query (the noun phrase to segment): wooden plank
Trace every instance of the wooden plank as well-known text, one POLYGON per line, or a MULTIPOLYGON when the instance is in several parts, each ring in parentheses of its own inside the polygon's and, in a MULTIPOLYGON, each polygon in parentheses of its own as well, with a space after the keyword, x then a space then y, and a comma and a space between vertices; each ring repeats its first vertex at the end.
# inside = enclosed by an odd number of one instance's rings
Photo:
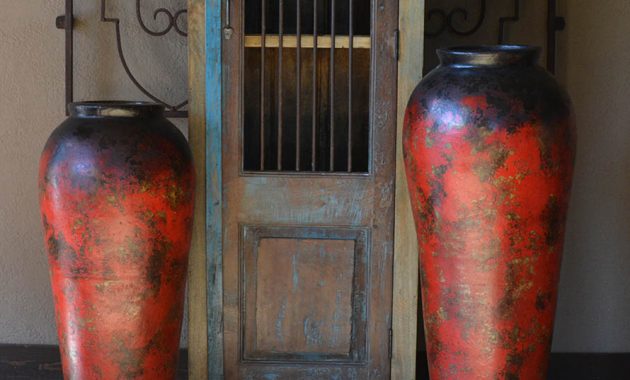
POLYGON ((353 315, 352 302, 354 255, 355 242, 350 240, 301 239, 297 238, 267 238, 259 240, 258 250, 249 256, 245 277, 257 279, 247 283, 250 297, 246 297, 252 313, 245 313, 254 328, 248 330, 245 325, 246 341, 253 344, 245 346, 245 356, 272 360, 278 358, 313 360, 314 356, 347 358, 351 350, 352 320, 353 315), (249 352, 253 345, 256 352, 249 352), (303 334, 295 334, 301 331, 308 332, 303 334))
MULTIPOLYGON (((353 49, 371 49, 371 37, 367 36, 357 36, 353 38, 353 49)), ((262 37, 259 35, 248 35, 244 36, 244 47, 262 47, 262 37)), ((284 48, 297 48, 298 37, 294 35, 284 35, 282 39, 282 44, 284 48)), ((347 36, 335 36, 335 48, 349 49, 350 45, 350 38, 347 36)), ((280 45, 280 39, 278 35, 266 35, 265 40, 265 47, 272 48, 278 48, 280 45)), ((317 37, 317 44, 318 48, 326 49, 331 47, 332 40, 331 36, 322 35, 317 37)), ((302 43, 301 48, 313 48, 315 38, 311 35, 302 35, 301 38, 302 43)))
POLYGON ((222 0, 206 0, 206 54, 205 58, 206 70, 205 84, 206 128, 206 213, 207 301, 208 373, 208 379, 223 379, 223 257, 222 194, 223 190, 222 173, 222 116, 223 104, 222 95, 223 91, 222 82, 222 0))
POLYGON ((206 379, 208 374, 207 306, 206 275, 206 184, 206 135, 205 78, 206 49, 205 45, 206 25, 205 14, 206 0, 188 0, 189 88, 189 140, 194 156, 196 175, 196 204, 192 243, 189 262, 189 284, 188 288, 189 322, 189 332, 188 336, 189 354, 188 358, 189 378, 194 379, 206 379))
POLYGON ((400 0, 399 6, 400 54, 398 68, 398 127, 397 146, 395 243, 393 323, 392 380, 405 380, 415 378, 416 356, 418 330, 423 328, 417 324, 418 302, 418 258, 416 233, 410 205, 402 151, 402 129, 405 109, 410 95, 422 76, 423 59, 424 13, 424 0, 400 0))

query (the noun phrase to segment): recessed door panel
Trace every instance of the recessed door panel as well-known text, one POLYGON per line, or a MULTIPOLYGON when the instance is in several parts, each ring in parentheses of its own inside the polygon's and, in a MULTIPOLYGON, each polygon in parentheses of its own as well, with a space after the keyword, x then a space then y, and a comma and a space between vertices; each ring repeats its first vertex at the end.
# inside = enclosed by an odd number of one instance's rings
POLYGON ((368 229, 306 227, 242 226, 243 253, 242 296, 244 303, 242 328, 243 332, 243 361, 271 362, 280 360, 290 362, 321 362, 358 363, 365 360, 366 346, 366 311, 365 296, 367 283, 366 273, 368 265, 367 243, 368 229))
POLYGON ((229 17, 234 33, 223 41, 224 64, 223 193, 224 362, 226 379, 389 379, 392 278, 396 111, 396 86, 395 33, 398 16, 398 2, 367 0, 230 0, 229 17))

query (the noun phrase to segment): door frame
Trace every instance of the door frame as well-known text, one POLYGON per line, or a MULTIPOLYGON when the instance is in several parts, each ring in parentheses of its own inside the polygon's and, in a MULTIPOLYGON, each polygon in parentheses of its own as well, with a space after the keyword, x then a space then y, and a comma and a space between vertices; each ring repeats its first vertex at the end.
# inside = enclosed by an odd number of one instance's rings
POLYGON ((189 120, 188 126, 189 140, 193 154, 196 174, 196 199, 193 234, 189 263, 188 304, 188 330, 194 333, 188 333, 189 359, 189 379, 223 379, 222 298, 222 176, 221 166, 222 112, 223 104, 221 83, 222 41, 222 0, 188 0, 189 120))
POLYGON ((394 261, 394 283, 392 329, 393 333, 392 362, 392 380, 416 379, 416 366, 418 338, 423 339, 422 326, 418 326, 419 296, 419 276, 418 247, 414 221, 412 213, 404 165, 402 146, 403 124, 407 102, 413 90, 422 77, 424 57, 424 36, 425 0, 399 0, 399 26, 398 96, 397 121, 396 172, 394 261))
MULTIPOLYGON (((223 24, 222 7, 224 2, 220 0, 188 0, 189 84, 189 139, 195 160, 197 185, 194 230, 189 264, 188 317, 189 373, 191 379, 223 379, 222 298, 222 205, 221 150, 223 101, 221 84, 223 24)), ((394 257, 393 322, 391 378, 395 380, 415 378, 418 304, 418 262, 417 245, 409 201, 402 157, 402 123, 407 99, 422 75, 424 31, 424 0, 399 0, 399 40, 397 144, 394 257)))

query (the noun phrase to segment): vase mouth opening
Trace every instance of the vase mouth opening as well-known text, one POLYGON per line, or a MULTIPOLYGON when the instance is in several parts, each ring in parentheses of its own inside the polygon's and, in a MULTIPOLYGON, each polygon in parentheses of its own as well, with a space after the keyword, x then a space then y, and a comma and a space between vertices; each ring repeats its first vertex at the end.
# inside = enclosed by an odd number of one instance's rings
POLYGON ((468 67, 492 67, 514 65, 535 65, 538 61, 541 51, 539 47, 524 45, 480 45, 476 46, 461 46, 437 49, 437 54, 442 65, 446 65, 468 67))
POLYGON ((148 117, 163 116, 165 107, 157 103, 141 101, 120 101, 114 100, 112 101, 89 101, 73 102, 68 105, 68 111, 71 116, 76 117, 148 117))

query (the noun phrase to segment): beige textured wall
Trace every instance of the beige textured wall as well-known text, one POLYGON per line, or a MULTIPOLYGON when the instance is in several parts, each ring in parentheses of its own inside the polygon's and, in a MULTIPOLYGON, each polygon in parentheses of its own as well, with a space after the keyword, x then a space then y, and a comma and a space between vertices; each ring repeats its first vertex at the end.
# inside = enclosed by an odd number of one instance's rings
POLYGON ((559 79, 566 84, 575 105, 578 124, 578 154, 561 281, 560 298, 556 325, 555 346, 556 351, 594 351, 609 352, 630 351, 630 68, 630 0, 562 0, 562 12, 567 18, 567 30, 559 35, 559 79))
MULTIPOLYGON (((54 314, 39 216, 37 193, 37 175, 39 154, 49 134, 64 118, 64 32, 55 28, 55 17, 63 12, 64 0, 0 0, 0 343, 26 343, 53 344, 57 341, 54 323, 54 314)), ((144 99, 125 77, 116 55, 113 24, 99 23, 99 1, 76 1, 77 29, 75 43, 77 66, 75 89, 77 99, 144 99)), ((129 64, 143 83, 166 99, 178 100, 186 96, 186 57, 185 38, 175 37, 162 40, 142 34, 134 21, 133 2, 126 0, 110 0, 112 17, 120 17, 129 64)), ((144 0, 146 23, 157 29, 162 23, 152 21, 151 14, 155 5, 168 3, 170 8, 177 9, 185 6, 185 0, 169 1, 144 0)), ((185 122, 180 120, 176 124, 185 131, 185 122)))

